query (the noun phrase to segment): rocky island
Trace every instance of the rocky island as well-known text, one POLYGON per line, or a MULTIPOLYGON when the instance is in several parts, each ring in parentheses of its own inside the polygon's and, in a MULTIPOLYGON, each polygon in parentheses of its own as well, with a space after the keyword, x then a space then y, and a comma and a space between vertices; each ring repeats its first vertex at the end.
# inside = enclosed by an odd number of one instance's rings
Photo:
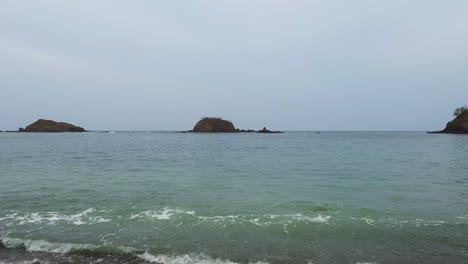
POLYGON ((279 131, 271 131, 266 129, 265 127, 261 130, 256 131, 251 129, 245 130, 236 128, 232 122, 225 120, 221 118, 213 117, 207 117, 201 119, 194 127, 192 130, 183 132, 184 133, 262 133, 266 134, 271 133, 284 133, 279 131))
POLYGON ((86 132, 86 130, 81 127, 73 125, 68 123, 62 122, 58 122, 51 120, 40 119, 35 122, 29 125, 25 128, 21 128, 17 131, 20 132, 86 132))
POLYGON ((236 132, 236 129, 232 122, 218 118, 209 117, 207 118, 202 118, 194 127, 190 132, 207 133, 232 133, 236 132))
POLYGON ((458 134, 468 134, 468 107, 464 106, 466 107, 461 107, 457 109, 456 109, 454 114, 455 118, 451 121, 447 123, 446 128, 440 131, 430 132, 428 133, 437 133, 458 134))

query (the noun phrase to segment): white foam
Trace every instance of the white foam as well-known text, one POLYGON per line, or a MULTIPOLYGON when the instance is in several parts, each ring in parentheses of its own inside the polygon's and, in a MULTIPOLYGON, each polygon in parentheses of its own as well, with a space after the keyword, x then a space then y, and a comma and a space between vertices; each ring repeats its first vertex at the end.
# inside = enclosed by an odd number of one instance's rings
POLYGON ((288 226, 297 224, 301 222, 306 223, 312 223, 325 224, 333 217, 331 216, 318 214, 314 216, 309 216, 301 214, 294 214, 280 215, 274 214, 254 215, 256 214, 248 215, 216 215, 214 216, 198 215, 193 211, 182 210, 178 208, 175 209, 166 207, 160 210, 149 210, 131 214, 129 218, 132 219, 143 219, 168 221, 166 220, 176 221, 180 220, 182 223, 176 224, 176 227, 181 226, 183 221, 187 220, 185 217, 189 217, 189 221, 195 226, 205 223, 220 225, 223 229, 228 224, 232 225, 237 224, 250 224, 262 227, 266 227, 272 225, 283 225, 285 233, 289 233, 287 230, 288 226), (184 215, 184 219, 179 217, 184 215))
MULTIPOLYGON (((0 239, 0 240, 6 248, 24 248, 28 251, 35 252, 44 252, 64 254, 67 253, 85 250, 93 251, 100 250, 109 250, 109 245, 104 244, 104 245, 83 244, 63 243, 56 243, 50 242, 43 240, 36 240, 13 238, 8 237, 4 237, 0 239)), ((115 249, 116 251, 130 254, 136 252, 142 252, 132 247, 119 246, 114 247, 110 247, 115 249)))
MULTIPOLYGON (((206 215, 197 215, 195 211, 167 207, 157 210, 149 210, 132 213, 130 216, 118 216, 119 219, 126 218, 131 220, 136 219, 156 221, 176 221, 176 226, 182 226, 182 222, 191 223, 195 226, 205 223, 215 224, 224 227, 227 225, 255 225, 261 227, 265 227, 273 225, 281 225, 283 226, 294 225, 298 223, 311 223, 324 224, 328 223, 332 216, 318 214, 318 215, 290 214, 279 215, 277 214, 266 214, 260 215, 256 214, 236 215, 216 215, 212 216, 206 215)), ((0 221, 8 221, 7 226, 31 224, 36 224, 55 225, 61 223, 66 223, 79 226, 96 224, 110 222, 111 219, 98 215, 105 211, 94 208, 89 208, 75 214, 64 214, 56 212, 35 212, 29 213, 17 212, 13 212, 2 217, 0 221)))
MULTIPOLYGON (((214 259, 203 254, 197 254, 175 255, 160 255, 154 256, 147 252, 144 253, 137 256, 143 260, 150 262, 158 263, 171 264, 234 264, 238 263, 227 260, 219 259, 220 258, 214 259)), ((250 262, 257 264, 267 264, 267 262, 262 262, 250 262)))
POLYGON ((349 218, 356 220, 361 220, 365 221, 368 225, 374 226, 374 224, 372 224, 376 221, 370 218, 365 217, 361 218, 357 218, 351 217, 349 218))
POLYGON ((24 247, 28 251, 37 251, 55 253, 67 253, 73 251, 86 249, 87 250, 93 250, 99 248, 98 246, 87 244, 81 244, 59 243, 53 243, 43 240, 37 240, 21 239, 15 238, 3 237, 1 240, 3 244, 4 244, 6 248, 17 248, 24 247))
POLYGON ((174 209, 168 208, 167 207, 160 210, 149 210, 141 212, 142 213, 132 214, 129 219, 148 218, 160 220, 169 220, 173 218, 173 216, 182 214, 189 215, 195 215, 195 211, 187 211, 178 209, 174 209))
POLYGON ((207 221, 214 223, 223 223, 228 222, 232 223, 237 221, 239 222, 252 221, 241 218, 243 217, 239 215, 227 215, 225 216, 197 216, 198 219, 202 221, 202 222, 207 221))
POLYGON ((444 221, 432 220, 428 220, 416 219, 415 223, 417 227, 424 226, 439 226, 445 224, 443 223, 447 223, 444 221))
MULTIPOLYGON (((388 217, 384 218, 376 219, 372 219, 367 217, 359 218, 350 217, 350 219, 357 220, 361 220, 365 221, 368 225, 374 226, 377 224, 381 224, 393 226, 408 226, 423 227, 440 226, 448 224, 460 224, 463 222, 441 220, 428 220, 424 219, 404 220, 400 220, 388 217)), ((458 217, 458 219, 463 219, 459 217, 458 217)))
POLYGON ((172 210, 168 209, 165 209, 161 211, 148 211, 144 212, 145 215, 149 217, 154 218, 161 220, 168 220, 172 218, 172 216, 176 213, 172 210))
MULTIPOLYGON (((101 249, 103 246, 88 244, 57 243, 50 242, 43 240, 35 240, 4 237, 0 239, 0 242, 7 248, 24 248, 28 251, 33 252, 44 252, 62 254, 84 250, 89 250, 93 251, 101 249)), ((218 258, 215 259, 209 256, 202 254, 169 255, 153 255, 147 252, 134 255, 141 259, 149 262, 171 264, 235 264, 238 263, 218 258)), ((129 247, 117 247, 121 252, 130 253, 138 251, 137 249, 129 247)), ((269 264, 266 262, 257 261, 259 262, 251 262, 251 264, 269 264)), ((21 264, 28 264, 33 263, 38 260, 34 260, 30 262, 21 262, 21 264)), ((0 261, 0 264, 12 264, 3 262, 0 261)))
POLYGON ((314 217, 305 216, 301 214, 295 214, 297 215, 293 215, 293 217, 295 220, 302 221, 318 223, 327 223, 331 216, 322 216, 320 213, 318 216, 314 217))
POLYGON ((363 220, 369 225, 372 225, 373 227, 373 223, 375 222, 375 220, 368 218, 360 218, 363 220))
POLYGON ((36 212, 28 213, 16 212, 8 214, 4 217, 0 218, 0 221, 10 220, 10 225, 14 224, 18 225, 33 224, 41 224, 54 225, 58 222, 67 222, 76 225, 93 224, 107 222, 112 220, 98 216, 90 216, 88 215, 97 211, 95 208, 90 208, 75 214, 68 215, 55 212, 36 212))
MULTIPOLYGON (((37 259, 32 259, 34 260, 26 261, 16 262, 14 263, 10 262, 6 262, 0 261, 0 264, 34 264, 39 262, 39 260, 37 259)), ((50 263, 48 262, 42 262, 44 261, 40 262, 41 263, 50 263)))
POLYGON ((464 220, 468 220, 468 215, 461 215, 457 217, 457 219, 464 220))

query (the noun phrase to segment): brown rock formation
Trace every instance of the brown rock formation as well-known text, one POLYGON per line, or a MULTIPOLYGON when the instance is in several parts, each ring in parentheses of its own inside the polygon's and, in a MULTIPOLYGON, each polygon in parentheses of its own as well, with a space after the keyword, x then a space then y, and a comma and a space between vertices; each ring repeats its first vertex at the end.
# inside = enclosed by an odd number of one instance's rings
POLYGON ((464 111, 459 115, 451 121, 447 123, 446 127, 444 130, 435 132, 429 132, 432 133, 440 133, 461 134, 468 134, 468 111, 464 111))
POLYGON ((282 133, 284 132, 276 131, 271 131, 266 129, 266 127, 263 128, 263 129, 256 132, 257 133, 271 134, 272 133, 282 133))
POLYGON ((85 132, 86 130, 80 127, 70 124, 62 122, 58 122, 51 120, 40 119, 23 129, 20 129, 19 132, 85 132))
POLYGON ((271 131, 264 128, 258 131, 249 129, 248 130, 235 128, 235 127, 231 122, 218 118, 208 117, 210 118, 204 118, 199 121, 192 130, 181 132, 184 133, 189 133, 193 132, 200 133, 263 133, 267 134, 274 133, 284 133, 279 131, 271 131))
POLYGON ((210 133, 230 133, 237 132, 234 126, 230 121, 224 120, 220 118, 203 118, 196 124, 191 132, 210 133))

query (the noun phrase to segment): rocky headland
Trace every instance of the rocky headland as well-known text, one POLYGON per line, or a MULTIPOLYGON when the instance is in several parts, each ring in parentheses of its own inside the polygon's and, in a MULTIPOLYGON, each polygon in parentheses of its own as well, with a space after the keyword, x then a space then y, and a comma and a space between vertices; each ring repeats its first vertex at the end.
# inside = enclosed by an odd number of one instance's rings
POLYGON ((430 132, 428 133, 437 133, 458 134, 468 134, 468 110, 462 112, 451 121, 447 123, 446 128, 440 131, 430 132))
POLYGON ((184 133, 262 133, 266 134, 271 133, 284 133, 279 131, 271 131, 266 129, 265 127, 261 130, 255 131, 257 130, 247 129, 248 130, 236 128, 232 122, 220 118, 212 117, 206 117, 197 122, 197 123, 192 130, 183 132, 184 133))
POLYGON ((19 128, 18 132, 87 132, 84 128, 67 123, 63 122, 59 122, 51 120, 40 119, 35 122, 31 124, 24 128, 19 128))

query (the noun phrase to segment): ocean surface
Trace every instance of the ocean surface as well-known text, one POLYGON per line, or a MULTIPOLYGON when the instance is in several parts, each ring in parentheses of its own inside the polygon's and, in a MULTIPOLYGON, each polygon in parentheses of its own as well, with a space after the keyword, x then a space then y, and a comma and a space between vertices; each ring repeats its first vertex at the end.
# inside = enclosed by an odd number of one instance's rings
POLYGON ((90 132, 49 134, 35 133, 0 133, 0 263, 311 263, 468 263, 468 136, 431 134, 415 132, 290 132, 283 134, 186 134, 167 132, 122 132, 108 133, 90 132))

